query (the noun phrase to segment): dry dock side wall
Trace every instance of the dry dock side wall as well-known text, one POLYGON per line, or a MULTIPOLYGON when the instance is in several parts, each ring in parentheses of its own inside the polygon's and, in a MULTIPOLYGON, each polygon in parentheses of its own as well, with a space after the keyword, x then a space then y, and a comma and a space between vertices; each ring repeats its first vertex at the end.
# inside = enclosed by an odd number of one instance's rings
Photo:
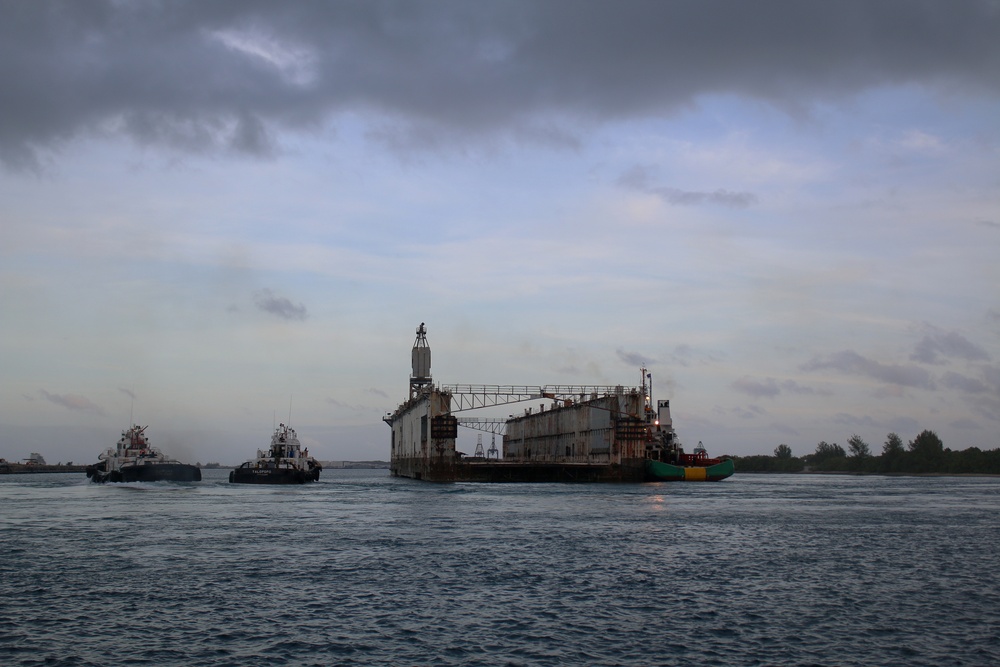
POLYGON ((540 483, 563 482, 589 483, 598 482, 640 482, 644 480, 645 459, 623 460, 620 464, 597 463, 593 464, 502 461, 484 461, 460 462, 455 465, 455 480, 460 481, 501 483, 506 482, 531 482, 540 483))
POLYGON ((455 442, 457 435, 457 421, 450 413, 450 394, 431 389, 411 399, 399 409, 392 419, 391 454, 391 471, 393 475, 418 479, 448 481, 454 478, 455 442))
POLYGON ((645 428, 638 416, 644 413, 643 397, 635 393, 623 393, 593 399, 572 405, 541 410, 510 419, 507 424, 504 440, 504 460, 562 463, 587 463, 620 464, 623 460, 640 459, 644 456, 645 440, 645 428))
POLYGON ((644 456, 648 427, 637 415, 643 414, 644 397, 633 392, 605 396, 511 418, 507 423, 503 459, 499 461, 469 461, 456 456, 457 420, 451 413, 451 393, 431 389, 411 398, 387 420, 391 426, 391 473, 396 476, 428 481, 563 482, 642 481, 644 468, 644 456))

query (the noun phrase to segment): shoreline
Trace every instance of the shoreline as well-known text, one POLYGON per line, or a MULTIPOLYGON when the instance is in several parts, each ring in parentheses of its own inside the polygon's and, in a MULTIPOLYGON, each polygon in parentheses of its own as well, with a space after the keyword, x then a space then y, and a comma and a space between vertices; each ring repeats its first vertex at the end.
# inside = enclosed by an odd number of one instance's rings
POLYGON ((27 473, 31 474, 40 473, 73 473, 78 472, 82 473, 86 471, 87 465, 48 465, 9 463, 0 464, 0 474, 22 474, 27 473))
MULTIPOLYGON (((87 465, 47 465, 12 463, 0 463, 0 475, 9 474, 73 473, 85 473, 87 465)), ((327 467, 324 462, 324 469, 335 470, 389 469, 389 463, 378 461, 363 461, 359 462, 339 461, 327 467)), ((215 469, 230 470, 239 466, 237 465, 213 465, 201 465, 200 470, 211 470, 215 469)))
POLYGON ((862 476, 903 477, 986 477, 991 478, 1000 477, 1000 474, 992 473, 957 473, 939 472, 917 473, 891 472, 832 471, 768 471, 764 470, 756 471, 741 470, 737 469, 733 475, 748 474, 804 475, 839 475, 862 476))

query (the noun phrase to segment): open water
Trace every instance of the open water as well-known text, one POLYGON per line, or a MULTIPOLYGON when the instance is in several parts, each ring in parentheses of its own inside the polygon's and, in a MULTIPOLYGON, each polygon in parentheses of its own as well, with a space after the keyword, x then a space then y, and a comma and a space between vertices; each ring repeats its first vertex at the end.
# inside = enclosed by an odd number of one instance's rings
POLYGON ((207 470, 203 482, 93 485, 81 474, 0 475, 0 665, 998 665, 1000 657, 1000 478, 737 475, 723 482, 631 485, 438 485, 391 478, 386 471, 325 470, 319 484, 290 488, 229 485, 226 470, 207 470))

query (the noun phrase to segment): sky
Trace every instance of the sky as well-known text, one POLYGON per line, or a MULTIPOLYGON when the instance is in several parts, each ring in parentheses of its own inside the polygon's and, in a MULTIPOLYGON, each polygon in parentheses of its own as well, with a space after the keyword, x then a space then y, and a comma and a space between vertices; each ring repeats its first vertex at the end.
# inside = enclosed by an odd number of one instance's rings
MULTIPOLYGON (((236 464, 266 445, 276 422, 291 422, 313 455, 323 460, 388 460, 390 431, 381 418, 406 399, 416 327, 426 322, 435 383, 518 385, 638 385, 644 366, 653 378, 653 401, 668 398, 682 443, 703 442, 711 455, 769 454, 784 443, 798 456, 858 434, 877 452, 891 431, 907 441, 930 428, 952 449, 1000 446, 1000 3, 963 1, 595 2, 584 0, 446 2, 0 2, 0 457, 16 461, 40 452, 48 462, 91 463, 133 421, 147 426, 152 443, 180 460, 236 464)), ((458 449, 472 453, 478 433, 462 429, 458 449)))

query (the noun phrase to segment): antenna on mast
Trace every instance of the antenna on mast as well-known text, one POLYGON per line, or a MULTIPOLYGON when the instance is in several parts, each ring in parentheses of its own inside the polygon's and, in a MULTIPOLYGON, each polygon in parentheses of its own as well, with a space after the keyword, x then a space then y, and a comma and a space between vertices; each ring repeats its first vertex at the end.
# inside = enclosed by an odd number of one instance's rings
POLYGON ((643 392, 644 408, 644 416, 648 422, 653 412, 652 405, 652 393, 653 389, 652 382, 652 375, 644 366, 640 368, 641 378, 641 383, 643 392))

